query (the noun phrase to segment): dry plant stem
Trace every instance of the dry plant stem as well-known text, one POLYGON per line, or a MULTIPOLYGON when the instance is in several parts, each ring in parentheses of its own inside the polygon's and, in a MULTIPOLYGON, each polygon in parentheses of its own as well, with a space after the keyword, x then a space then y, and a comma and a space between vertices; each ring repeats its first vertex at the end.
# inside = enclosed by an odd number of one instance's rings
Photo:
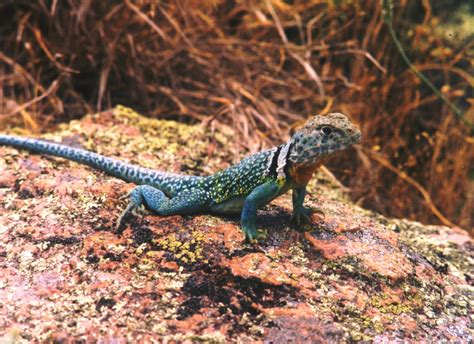
POLYGON ((163 14, 165 17, 175 29, 183 39, 189 47, 195 48, 194 47, 192 43, 181 29, 179 25, 174 18, 167 13, 161 6, 159 9, 163 14))
POLYGON ((337 178, 326 166, 322 165, 320 168, 321 172, 328 176, 332 183, 333 183, 338 186, 341 190, 345 192, 349 192, 350 190, 350 189, 342 184, 337 178))
POLYGON ((469 85, 474 85, 474 76, 463 70, 462 69, 450 66, 444 66, 432 63, 427 63, 425 64, 419 65, 417 66, 418 70, 422 71, 425 70, 436 69, 446 71, 457 74, 458 75, 464 79, 469 85))
POLYGON ((343 50, 335 52, 334 55, 344 54, 347 53, 356 54, 360 54, 367 58, 370 61, 384 74, 388 73, 387 72, 386 68, 385 68, 368 52, 363 50, 355 49, 346 49, 348 50, 343 50))
MULTIPOLYGON (((47 91, 45 87, 41 85, 38 81, 36 81, 32 75, 25 70, 21 65, 17 63, 11 58, 5 55, 0 51, 0 60, 4 61, 5 63, 9 65, 23 77, 33 86, 38 88, 41 92, 46 93, 47 91)), ((58 107, 57 107, 56 103, 60 104, 61 100, 55 96, 50 92, 48 95, 47 99, 54 108, 58 111, 58 107)))
POLYGON ((418 190, 425 200, 432 213, 445 225, 451 227, 458 227, 458 226, 445 217, 441 212, 435 205, 432 200, 427 190, 420 184, 415 180, 409 176, 404 172, 394 166, 386 159, 375 153, 367 148, 362 148, 371 158, 394 173, 398 175, 398 177, 407 182, 418 190))
POLYGON ((12 116, 20 112, 21 112, 27 108, 40 101, 56 91, 61 78, 59 78, 54 81, 53 82, 44 93, 39 96, 38 96, 19 106, 13 111, 10 113, 4 116, 4 118, 12 116))
POLYGON ((162 29, 158 27, 155 22, 154 22, 144 13, 135 5, 130 2, 129 0, 125 0, 125 4, 133 11, 144 21, 156 32, 157 32, 160 37, 165 41, 173 45, 171 40, 168 36, 162 29))
POLYGON ((109 44, 108 49, 107 47, 108 52, 104 66, 101 71, 100 75, 99 84, 99 89, 97 103, 97 109, 101 111, 103 98, 107 87, 107 83, 110 70, 112 66, 115 55, 116 39, 111 43, 109 44))
POLYGON ((309 62, 302 57, 296 53, 292 51, 285 33, 280 20, 275 11, 270 1, 266 0, 266 4, 268 9, 274 20, 275 25, 282 40, 289 54, 297 61, 301 64, 307 73, 315 82, 318 88, 320 95, 321 99, 324 99, 325 95, 324 87, 319 76, 309 62))
POLYGON ((31 28, 38 43, 48 58, 61 72, 70 73, 79 73, 79 71, 64 66, 60 64, 52 54, 48 48, 42 37, 42 35, 38 28, 34 27, 32 28, 31 28))

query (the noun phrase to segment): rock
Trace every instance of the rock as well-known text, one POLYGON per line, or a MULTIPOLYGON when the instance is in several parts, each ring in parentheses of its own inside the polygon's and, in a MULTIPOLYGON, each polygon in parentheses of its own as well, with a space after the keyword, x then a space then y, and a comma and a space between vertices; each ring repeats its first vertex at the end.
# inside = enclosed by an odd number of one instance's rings
POLYGON ((297 286, 297 282, 291 278, 292 272, 287 270, 284 265, 272 262, 265 254, 259 253, 250 253, 242 257, 236 257, 223 262, 225 265, 230 267, 232 274, 235 276, 241 277, 246 279, 253 278, 257 279, 264 283, 277 286, 286 285, 297 286))
POLYGON ((325 323, 315 317, 301 317, 297 318, 285 316, 274 318, 271 328, 270 326, 265 336, 265 341, 273 343, 326 343, 330 339, 336 342, 340 341, 344 338, 344 334, 342 330, 338 328, 336 324, 332 323, 325 323))
MULTIPOLYGON (((244 244, 237 217, 223 218, 209 215, 160 217, 146 212, 127 218, 125 227, 117 231, 114 223, 127 202, 118 198, 131 189, 132 185, 84 166, 57 158, 41 156, 7 147, 0 148, 0 338, 28 341, 61 341, 66 338, 78 341, 133 341, 210 342, 269 342, 426 341, 471 342, 473 242, 462 229, 423 225, 405 220, 388 219, 355 206, 322 174, 310 184, 308 205, 322 209, 326 215, 313 219, 313 225, 297 229, 290 223, 291 197, 285 194, 260 212, 258 227, 266 236, 256 245, 244 244)), ((224 168, 235 157, 233 144, 222 135, 208 132, 202 127, 147 119, 122 106, 63 126, 58 132, 47 135, 48 139, 61 140, 148 167, 173 172, 199 174, 224 168)))

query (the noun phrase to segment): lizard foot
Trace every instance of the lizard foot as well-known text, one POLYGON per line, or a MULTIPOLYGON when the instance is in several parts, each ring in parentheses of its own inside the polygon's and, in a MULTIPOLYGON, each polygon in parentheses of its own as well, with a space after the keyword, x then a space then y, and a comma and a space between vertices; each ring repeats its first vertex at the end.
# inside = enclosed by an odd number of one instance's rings
POLYGON ((245 235, 245 241, 250 243, 254 243, 257 242, 258 234, 257 230, 255 226, 246 225, 242 226, 242 229, 245 235))
POLYGON ((121 214, 117 220, 116 227, 116 229, 119 229, 123 223, 123 222, 125 218, 130 212, 134 214, 135 214, 135 212, 144 202, 140 187, 136 187, 125 195, 120 197, 120 199, 130 198, 130 202, 125 209, 121 214))
POLYGON ((311 215, 314 213, 318 213, 322 215, 323 218, 324 216, 324 212, 319 208, 309 208, 301 206, 293 212, 292 221, 294 221, 298 226, 302 224, 311 224, 312 220, 311 215))

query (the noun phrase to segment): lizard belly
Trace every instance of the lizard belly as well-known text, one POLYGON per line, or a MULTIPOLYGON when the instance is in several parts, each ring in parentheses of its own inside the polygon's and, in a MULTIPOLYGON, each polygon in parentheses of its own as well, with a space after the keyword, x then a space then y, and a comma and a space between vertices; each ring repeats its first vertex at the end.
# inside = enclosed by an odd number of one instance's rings
MULTIPOLYGON (((234 196, 229 199, 219 203, 211 205, 211 211, 217 214, 240 214, 242 210, 243 206, 248 195, 237 195, 239 196, 234 196)), ((289 185, 285 185, 278 194, 272 197, 262 201, 259 205, 259 208, 269 203, 274 199, 285 193, 289 190, 290 186, 289 185)))
POLYGON ((240 196, 235 196, 227 200, 217 204, 213 204, 211 207, 211 211, 218 214, 240 214, 242 210, 247 195, 238 195, 240 196))

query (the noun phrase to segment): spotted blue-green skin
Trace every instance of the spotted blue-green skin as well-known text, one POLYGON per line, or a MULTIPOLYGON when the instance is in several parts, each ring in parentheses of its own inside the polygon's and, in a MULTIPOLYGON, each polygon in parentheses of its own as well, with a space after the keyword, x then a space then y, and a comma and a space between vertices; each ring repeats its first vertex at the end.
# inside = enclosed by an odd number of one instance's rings
POLYGON ((211 212, 222 214, 241 213, 241 226, 248 240, 256 237, 256 217, 257 209, 289 190, 293 188, 293 213, 297 223, 308 218, 308 211, 303 205, 307 184, 296 182, 288 171, 316 164, 332 152, 343 149, 360 140, 360 131, 343 114, 331 114, 327 116, 315 116, 300 130, 295 133, 289 142, 278 147, 260 152, 245 158, 241 162, 215 174, 207 177, 189 176, 152 170, 120 161, 85 150, 37 139, 0 135, 0 144, 28 150, 33 152, 61 157, 87 165, 129 182, 139 184, 130 194, 130 203, 119 218, 119 225, 129 212, 143 205, 158 214, 164 216, 178 214, 182 215, 211 212), (331 128, 331 134, 326 134, 324 128, 331 128))

